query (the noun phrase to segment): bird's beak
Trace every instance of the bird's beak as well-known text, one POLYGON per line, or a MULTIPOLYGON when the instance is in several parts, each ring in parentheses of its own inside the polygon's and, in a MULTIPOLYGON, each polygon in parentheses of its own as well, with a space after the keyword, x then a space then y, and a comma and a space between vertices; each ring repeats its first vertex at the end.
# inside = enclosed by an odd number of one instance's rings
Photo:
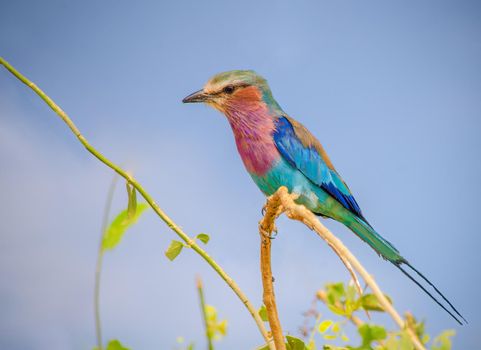
POLYGON ((201 89, 189 95, 182 100, 183 103, 196 103, 205 102, 208 100, 209 96, 209 94, 205 93, 203 89, 201 89))

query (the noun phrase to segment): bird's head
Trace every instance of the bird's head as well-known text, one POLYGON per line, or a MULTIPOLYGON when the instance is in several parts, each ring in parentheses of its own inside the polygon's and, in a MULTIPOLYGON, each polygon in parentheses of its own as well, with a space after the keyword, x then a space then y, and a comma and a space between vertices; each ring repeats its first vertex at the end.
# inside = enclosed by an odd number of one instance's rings
POLYGON ((249 109, 262 104, 273 105, 278 106, 272 97, 271 92, 266 80, 252 70, 234 70, 221 73, 214 76, 205 84, 204 88, 191 94, 183 99, 182 102, 187 103, 205 103, 227 115, 238 109, 249 109))

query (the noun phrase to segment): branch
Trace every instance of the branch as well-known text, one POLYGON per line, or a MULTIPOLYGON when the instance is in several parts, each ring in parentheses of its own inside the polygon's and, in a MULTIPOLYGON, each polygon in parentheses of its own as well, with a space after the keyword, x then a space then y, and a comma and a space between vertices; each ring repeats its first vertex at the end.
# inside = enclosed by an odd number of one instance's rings
POLYGON ((328 244, 341 259, 346 266, 351 266, 360 275, 376 296, 380 304, 384 309, 401 329, 406 330, 417 350, 425 350, 425 348, 411 328, 406 326, 405 322, 386 298, 373 278, 364 268, 354 255, 345 247, 345 245, 324 226, 313 213, 303 206, 295 203, 296 196, 289 194, 286 187, 280 187, 268 200, 266 207, 269 208, 271 201, 278 206, 278 210, 270 213, 272 220, 271 226, 266 226, 267 229, 274 228, 274 221, 283 211, 291 219, 300 221, 313 230, 328 244))
POLYGON ((64 111, 47 95, 43 91, 27 78, 19 72, 2 57, 0 57, 0 64, 4 66, 7 70, 23 83, 32 89, 66 124, 85 148, 100 161, 112 169, 122 177, 138 191, 154 211, 167 225, 173 231, 189 246, 207 262, 230 287, 246 307, 255 321, 260 332, 265 341, 268 342, 271 349, 273 345, 262 321, 256 310, 234 280, 223 270, 219 264, 174 222, 156 203, 147 191, 133 177, 94 148, 80 132, 80 131, 64 111))
POLYGON ((278 315, 275 298, 273 284, 273 279, 271 267, 271 235, 274 230, 275 232, 275 219, 279 216, 282 211, 281 203, 278 196, 274 195, 268 199, 265 208, 265 213, 264 217, 259 224, 259 230, 261 241, 260 252, 261 250, 261 269, 263 288, 263 301, 266 308, 268 319, 275 345, 277 350, 285 350, 286 348, 282 329, 278 315))

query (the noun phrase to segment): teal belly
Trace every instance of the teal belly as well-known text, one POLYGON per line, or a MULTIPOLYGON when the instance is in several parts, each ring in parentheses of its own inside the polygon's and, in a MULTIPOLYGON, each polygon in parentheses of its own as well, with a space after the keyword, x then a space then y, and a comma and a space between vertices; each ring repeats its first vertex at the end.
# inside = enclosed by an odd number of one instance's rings
POLYGON ((251 173, 251 177, 265 195, 269 196, 275 193, 279 187, 286 186, 289 192, 299 195, 296 203, 304 205, 313 212, 329 216, 333 203, 332 198, 323 190, 319 187, 315 185, 310 181, 297 169, 293 167, 287 162, 281 158, 273 168, 267 172, 264 176, 259 176, 251 173))

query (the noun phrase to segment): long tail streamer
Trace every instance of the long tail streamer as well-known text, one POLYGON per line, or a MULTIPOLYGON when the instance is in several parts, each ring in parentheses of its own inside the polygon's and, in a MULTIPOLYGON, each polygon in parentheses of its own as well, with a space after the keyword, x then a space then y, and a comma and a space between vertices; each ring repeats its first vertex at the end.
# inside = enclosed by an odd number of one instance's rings
MULTIPOLYGON (((401 267, 401 263, 395 265, 396 267, 420 288, 435 302, 451 316, 455 320, 461 325, 463 325, 463 323, 435 297, 418 281, 404 269, 401 267)), ((425 281, 441 296, 443 300, 447 302, 457 315, 467 323, 466 319, 462 316, 447 298, 440 292, 438 288, 435 287, 433 283, 428 280, 425 276, 406 261, 401 262, 405 264, 409 267, 421 277, 425 281)))

